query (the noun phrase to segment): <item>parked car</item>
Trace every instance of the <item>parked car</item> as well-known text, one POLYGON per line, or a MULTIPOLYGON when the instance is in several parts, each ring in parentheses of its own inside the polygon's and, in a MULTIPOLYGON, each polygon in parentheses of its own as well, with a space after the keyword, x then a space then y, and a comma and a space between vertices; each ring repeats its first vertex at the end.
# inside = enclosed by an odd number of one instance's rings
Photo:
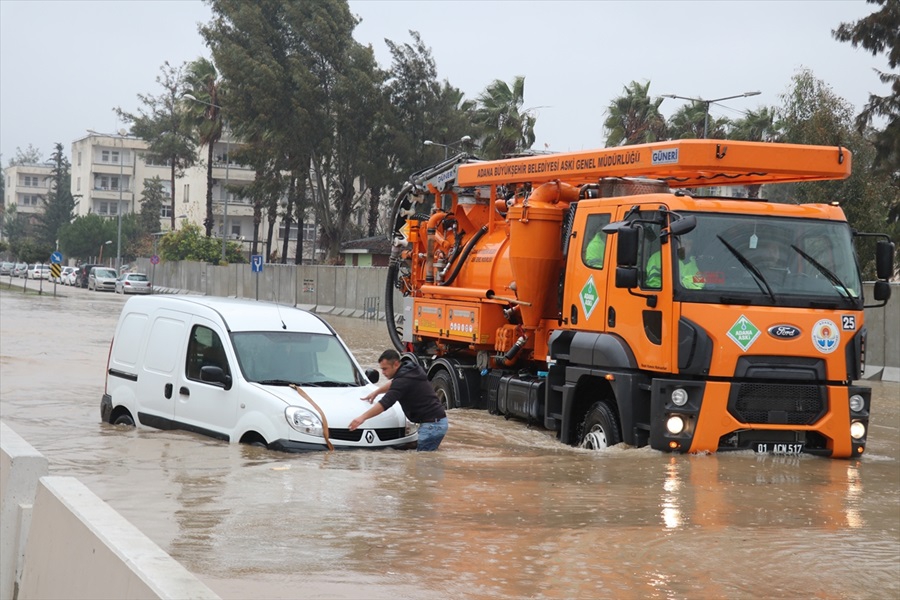
POLYGON ((13 276, 21 278, 26 278, 27 274, 28 266, 26 263, 17 263, 14 268, 13 272, 13 276))
POLYGON ((60 275, 55 282, 65 285, 72 285, 74 281, 74 273, 76 269, 75 267, 67 266, 61 269, 60 275), (72 276, 70 280, 70 275, 72 276))
POLYGON ((337 449, 409 448, 418 439, 418 426, 408 421, 398 403, 367 421, 363 427, 350 432, 349 425, 368 405, 359 400, 373 390, 379 374, 373 369, 364 372, 333 328, 318 315, 293 307, 249 300, 209 297, 153 295, 128 299, 116 327, 106 370, 106 381, 100 407, 104 423, 191 431, 233 443, 244 443, 285 451, 323 450, 331 446, 337 449))
POLYGON ((74 286, 82 288, 88 288, 88 280, 91 269, 95 267, 101 267, 104 265, 94 264, 84 264, 77 267, 74 286))
POLYGON ((41 279, 50 280, 50 266, 45 264, 34 264, 29 266, 27 272, 27 278, 32 279, 41 279))
POLYGON ((96 291, 115 291, 116 282, 118 275, 115 269, 103 267, 93 267, 88 277, 88 289, 96 291))
POLYGON ((7 276, 11 275, 13 270, 15 267, 15 263, 9 262, 9 261, 0 263, 0 276, 7 276))
POLYGON ((146 274, 140 273, 123 273, 117 279, 115 285, 115 292, 125 294, 147 294, 152 293, 152 286, 146 274))

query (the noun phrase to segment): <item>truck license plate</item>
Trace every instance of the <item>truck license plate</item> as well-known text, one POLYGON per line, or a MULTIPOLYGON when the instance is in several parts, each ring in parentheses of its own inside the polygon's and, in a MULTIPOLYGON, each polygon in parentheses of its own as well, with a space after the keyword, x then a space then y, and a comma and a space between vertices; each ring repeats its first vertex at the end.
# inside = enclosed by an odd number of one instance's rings
POLYGON ((803 443, 781 443, 770 442, 766 443, 755 443, 755 451, 758 453, 767 453, 787 455, 793 455, 800 454, 803 449, 803 443))

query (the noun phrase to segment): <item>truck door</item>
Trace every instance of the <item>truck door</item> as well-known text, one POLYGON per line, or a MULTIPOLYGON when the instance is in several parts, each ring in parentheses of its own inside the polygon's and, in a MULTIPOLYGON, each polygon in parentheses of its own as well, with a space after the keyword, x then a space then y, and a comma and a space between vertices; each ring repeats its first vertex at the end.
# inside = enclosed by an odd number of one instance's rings
POLYGON ((220 383, 201 381, 200 372, 202 366, 218 366, 233 378, 236 371, 236 361, 230 349, 230 344, 225 332, 220 330, 216 323, 201 317, 194 317, 184 357, 182 375, 175 393, 175 418, 183 428, 228 441, 235 426, 239 386, 226 386, 220 383))
MULTIPOLYGON (((658 210, 645 210, 630 213, 628 207, 622 207, 617 220, 625 219, 625 212, 629 212, 628 220, 634 222, 639 231, 639 249, 637 261, 638 286, 632 289, 616 287, 614 273, 609 279, 607 290, 606 324, 607 331, 618 334, 629 344, 640 367, 652 371, 671 372, 673 348, 677 341, 672 320, 672 296, 671 243, 664 243, 660 236, 665 221, 658 210)), ((611 254, 614 266, 616 258, 616 243, 611 243, 611 254)))
POLYGON ((612 221, 612 211, 608 209, 604 212, 586 210, 576 212, 567 258, 565 277, 565 288, 563 294, 563 318, 567 320, 573 329, 588 331, 604 331, 606 327, 606 280, 609 273, 615 274, 615 264, 610 259, 611 254, 606 233, 601 229, 612 221))

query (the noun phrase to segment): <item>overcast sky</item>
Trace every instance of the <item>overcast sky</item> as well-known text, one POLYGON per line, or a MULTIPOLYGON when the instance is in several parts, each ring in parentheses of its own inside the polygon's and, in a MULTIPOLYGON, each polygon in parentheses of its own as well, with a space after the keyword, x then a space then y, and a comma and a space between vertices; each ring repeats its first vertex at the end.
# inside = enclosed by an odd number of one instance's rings
MULTIPOLYGON (((391 66, 385 38, 401 43, 411 42, 408 30, 418 31, 433 53, 439 75, 474 100, 495 78, 509 82, 519 74, 525 77, 525 108, 533 108, 538 116, 534 148, 561 151, 601 147, 605 138, 602 127, 605 107, 632 80, 651 82, 650 95, 668 94, 713 99, 759 90, 760 96, 731 100, 712 106, 711 115, 739 118, 743 111, 777 103, 799 69, 808 68, 859 111, 871 91, 884 96, 888 91, 872 69, 888 70, 886 60, 835 40, 830 32, 842 22, 856 21, 878 8, 861 0, 625 1, 520 1, 351 0, 350 10, 362 20, 354 35, 362 44, 371 44, 383 69, 391 66)), ((4 167, 19 148, 34 144, 47 159, 55 142, 61 142, 68 156, 73 142, 88 131, 113 132, 122 127, 112 109, 117 106, 133 112, 138 106, 137 93, 159 94, 155 79, 163 62, 178 64, 209 54, 196 28, 210 19, 210 8, 196 0, 135 0, 101 1, 0 0, 0 150, 4 167)), ((666 99, 661 109, 667 117, 684 102, 666 99)))

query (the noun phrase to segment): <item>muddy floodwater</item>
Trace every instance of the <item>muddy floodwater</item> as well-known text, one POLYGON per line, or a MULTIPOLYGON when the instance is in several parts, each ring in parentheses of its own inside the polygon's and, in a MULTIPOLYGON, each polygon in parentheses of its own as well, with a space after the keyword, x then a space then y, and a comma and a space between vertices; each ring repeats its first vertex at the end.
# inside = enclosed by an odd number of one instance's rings
MULTIPOLYGON (((363 451, 290 455, 215 441, 194 434, 114 427, 100 423, 99 408, 109 345, 124 298, 113 294, 59 287, 55 299, 46 285, 42 297, 0 287, 0 417, 49 459, 51 474, 75 476, 224 598, 516 599, 521 598, 896 598, 900 596, 900 384, 873 382, 872 423, 866 455, 854 460, 771 456, 746 453, 688 456, 620 446, 598 454, 561 445, 547 432, 477 410, 450 410, 450 430, 439 452, 363 451)), ((327 316, 365 367, 376 366, 377 355, 389 344, 383 323, 327 316)))

